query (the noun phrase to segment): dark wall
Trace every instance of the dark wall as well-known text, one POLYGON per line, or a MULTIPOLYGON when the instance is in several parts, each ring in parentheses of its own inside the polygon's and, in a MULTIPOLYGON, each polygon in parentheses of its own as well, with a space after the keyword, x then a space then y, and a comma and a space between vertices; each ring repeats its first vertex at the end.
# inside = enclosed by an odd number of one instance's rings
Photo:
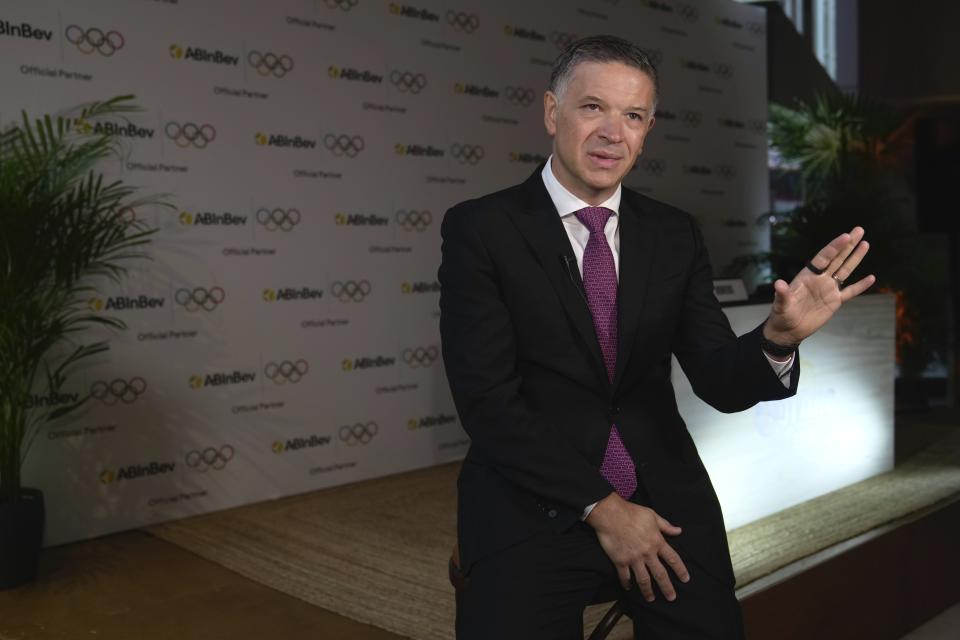
POLYGON ((859 40, 860 92, 864 95, 899 103, 912 103, 951 96, 956 100, 960 99, 960 36, 956 30, 960 20, 960 3, 949 0, 918 0, 911 2, 900 0, 860 0, 859 5, 859 40))
POLYGON ((837 92, 836 86, 815 56, 808 40, 797 32, 792 22, 786 16, 777 2, 759 2, 767 11, 768 83, 768 96, 770 102, 789 106, 793 106, 797 100, 812 102, 816 94, 837 92))

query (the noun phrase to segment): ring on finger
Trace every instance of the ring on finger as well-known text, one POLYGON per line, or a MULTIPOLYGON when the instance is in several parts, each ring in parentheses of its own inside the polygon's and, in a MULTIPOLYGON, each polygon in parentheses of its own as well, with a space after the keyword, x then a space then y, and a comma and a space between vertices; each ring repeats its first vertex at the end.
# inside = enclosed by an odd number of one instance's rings
POLYGON ((836 273, 831 276, 837 283, 838 288, 842 288, 844 284, 844 280, 842 279, 841 279, 836 273))
POLYGON ((815 266, 812 261, 808 261, 806 266, 810 271, 816 275, 821 275, 827 270, 824 268, 820 268, 815 266))

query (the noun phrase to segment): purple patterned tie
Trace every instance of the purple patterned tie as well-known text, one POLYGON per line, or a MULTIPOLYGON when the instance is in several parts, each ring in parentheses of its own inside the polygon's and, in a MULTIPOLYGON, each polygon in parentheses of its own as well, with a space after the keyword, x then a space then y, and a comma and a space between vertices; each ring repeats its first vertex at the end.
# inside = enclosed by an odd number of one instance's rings
MULTIPOLYGON (((588 207, 575 212, 576 218, 589 229, 590 234, 583 256, 583 280, 592 317, 608 376, 612 383, 615 370, 618 332, 617 319, 617 278, 613 255, 604 233, 604 228, 613 211, 603 207, 588 207)), ((637 486, 635 467, 622 441, 616 425, 612 425, 600 470, 603 477, 609 481, 620 496, 627 500, 635 491, 637 486)))

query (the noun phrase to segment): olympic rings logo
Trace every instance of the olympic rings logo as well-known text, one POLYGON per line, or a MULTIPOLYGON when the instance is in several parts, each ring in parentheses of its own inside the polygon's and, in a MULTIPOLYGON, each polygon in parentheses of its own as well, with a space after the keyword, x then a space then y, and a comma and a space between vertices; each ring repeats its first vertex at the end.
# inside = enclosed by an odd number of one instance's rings
POLYGON ((292 71, 294 67, 293 59, 287 55, 278 56, 270 52, 263 54, 253 49, 248 55, 247 58, 248 63, 262 76, 266 76, 271 74, 278 78, 282 78, 292 71))
POLYGON ((479 28, 479 17, 475 14, 469 14, 462 12, 456 12, 449 9, 446 13, 446 20, 448 24, 456 30, 467 34, 471 34, 479 28))
POLYGON ((185 457, 185 461, 188 466, 199 472, 203 473, 207 471, 211 468, 218 471, 223 469, 233 458, 235 454, 234 448, 230 445, 223 445, 219 450, 213 447, 208 447, 202 450, 193 450, 187 453, 185 457))
POLYGON ((422 233, 432 222, 432 214, 429 210, 420 211, 412 210, 408 211, 404 210, 398 210, 395 215, 397 223, 406 231, 411 231, 415 230, 422 233))
POLYGON ((469 164, 474 165, 484 158, 484 150, 482 146, 465 144, 453 143, 450 148, 450 154, 462 164, 469 164))
POLYGON ((130 404, 134 402, 146 391, 147 385, 146 381, 140 377, 134 377, 128 381, 121 378, 115 379, 109 383, 98 381, 92 384, 90 392, 91 396, 107 405, 112 406, 121 401, 126 404, 130 404))
POLYGON ((175 301, 182 306, 189 312, 194 312, 202 309, 209 312, 212 311, 224 301, 225 297, 225 290, 218 286, 208 289, 197 287, 192 290, 182 288, 177 290, 174 297, 175 301))
POLYGON ((716 165, 716 171, 723 179, 730 180, 734 178, 737 173, 735 165, 726 164, 716 165))
POLYGON ((216 129, 211 125, 207 124, 201 125, 197 125, 193 123, 186 123, 182 125, 174 121, 167 123, 164 130, 167 137, 172 140, 179 146, 184 148, 190 146, 200 149, 207 147, 209 143, 213 142, 216 138, 216 129))
POLYGON ((663 59, 663 52, 658 49, 646 49, 645 52, 652 66, 657 67, 662 63, 663 59))
POLYGON ((699 19, 700 13, 698 8, 692 5, 684 4, 679 4, 675 7, 677 12, 686 22, 695 22, 699 19))
POLYGON ((361 302, 371 293, 372 287, 370 282, 366 280, 362 280, 358 282, 350 280, 345 282, 337 281, 332 284, 331 289, 331 294, 343 303, 351 302, 361 302))
POLYGON ((256 214, 257 221, 269 231, 281 230, 285 232, 291 231, 301 220, 301 213, 296 209, 289 209, 275 208, 271 210, 264 208, 260 208, 256 214))
POLYGON ((680 121, 686 126, 693 128, 699 127, 702 120, 702 113, 698 111, 686 110, 680 111, 680 121))
POLYGON ((550 42, 554 44, 557 48, 562 50, 568 47, 576 40, 577 36, 574 34, 563 32, 553 31, 550 36, 550 42))
POLYGON ((79 51, 85 54, 90 54, 95 51, 104 56, 110 57, 125 46, 125 37, 120 33, 113 30, 106 32, 98 28, 89 28, 85 30, 78 25, 72 24, 66 28, 65 35, 68 42, 76 46, 79 51))
POLYGON ((333 9, 338 8, 344 11, 349 11, 353 9, 358 4, 359 0, 324 0, 327 7, 333 9))
POLYGON ((309 363, 302 359, 300 359, 295 362, 285 360, 279 363, 269 362, 264 368, 264 374, 276 384, 282 385, 288 382, 295 384, 299 382, 309 371, 309 363))
POLYGON ((324 146, 335 155, 339 157, 345 155, 351 158, 355 157, 365 149, 365 142, 363 138, 359 136, 349 136, 345 134, 338 135, 332 134, 327 134, 324 138, 324 146))
POLYGON ((429 367, 436 361, 439 356, 439 350, 436 346, 409 348, 403 350, 401 357, 405 364, 413 368, 429 367))
POLYGON ((722 63, 716 63, 713 68, 715 73, 724 79, 728 79, 733 76, 734 70, 732 64, 722 63))
POLYGON ((651 159, 642 159, 640 164, 642 169, 647 173, 656 176, 660 176, 664 174, 666 170, 666 161, 661 159, 651 159))
POLYGON ((427 80, 425 75, 421 73, 414 74, 413 72, 405 71, 393 70, 390 75, 390 81, 400 91, 406 93, 417 94, 425 88, 427 84, 427 80))
POLYGON ((365 424, 359 423, 352 425, 345 425, 340 427, 339 432, 339 436, 340 440, 349 446, 366 445, 377 435, 379 428, 377 422, 369 422, 365 424))
POLYGON ((535 99, 535 95, 533 89, 519 87, 507 86, 504 91, 504 96, 510 103, 521 106, 526 107, 531 105, 535 99))

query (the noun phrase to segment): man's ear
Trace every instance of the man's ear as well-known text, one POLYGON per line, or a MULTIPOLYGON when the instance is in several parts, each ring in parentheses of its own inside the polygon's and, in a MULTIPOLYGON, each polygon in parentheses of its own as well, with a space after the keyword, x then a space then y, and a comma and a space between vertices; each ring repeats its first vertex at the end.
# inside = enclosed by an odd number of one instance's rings
POLYGON ((547 132, 551 137, 555 135, 557 128, 557 114, 559 102, 557 96, 551 91, 546 91, 544 95, 544 124, 547 132))

